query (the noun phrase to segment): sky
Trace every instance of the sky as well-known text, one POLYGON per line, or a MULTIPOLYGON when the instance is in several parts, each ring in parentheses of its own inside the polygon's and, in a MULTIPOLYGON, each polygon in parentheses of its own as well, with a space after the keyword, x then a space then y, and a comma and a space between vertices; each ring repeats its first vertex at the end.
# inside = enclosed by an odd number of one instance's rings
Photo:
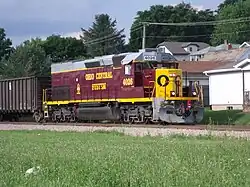
MULTIPOLYGON (((180 3, 182 0, 104 0, 106 1, 98 0, 0 0, 0 27, 3 27, 6 31, 7 37, 12 38, 13 45, 17 45, 25 40, 36 37, 45 38, 50 35, 55 34, 59 34, 63 36, 68 36, 79 37, 80 32, 80 28, 88 28, 93 23, 95 14, 108 13, 112 18, 117 20, 117 27, 120 29, 125 28, 125 33, 129 38, 129 31, 134 18, 136 15, 137 11, 149 9, 151 5, 159 4, 166 5, 174 5, 180 3)), ((223 0, 213 0, 209 1, 201 0, 185 0, 186 3, 191 3, 193 7, 200 9, 208 9, 206 8, 215 9, 223 0)))

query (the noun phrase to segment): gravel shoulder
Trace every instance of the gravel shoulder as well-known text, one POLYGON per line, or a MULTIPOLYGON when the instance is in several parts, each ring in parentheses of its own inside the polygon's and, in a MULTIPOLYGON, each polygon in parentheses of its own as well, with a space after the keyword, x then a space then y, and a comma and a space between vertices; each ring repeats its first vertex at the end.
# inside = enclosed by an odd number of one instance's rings
POLYGON ((249 139, 250 137, 250 131, 226 131, 206 130, 184 129, 166 128, 168 129, 156 128, 139 128, 117 127, 101 127, 79 126, 67 126, 47 125, 49 126, 43 125, 23 125, 5 124, 1 124, 0 126, 0 130, 39 130, 60 131, 68 131, 83 132, 104 131, 114 131, 121 132, 127 135, 136 136, 148 136, 146 135, 155 136, 162 136, 177 135, 196 136, 203 135, 222 136, 226 136, 240 138, 245 138, 249 139))

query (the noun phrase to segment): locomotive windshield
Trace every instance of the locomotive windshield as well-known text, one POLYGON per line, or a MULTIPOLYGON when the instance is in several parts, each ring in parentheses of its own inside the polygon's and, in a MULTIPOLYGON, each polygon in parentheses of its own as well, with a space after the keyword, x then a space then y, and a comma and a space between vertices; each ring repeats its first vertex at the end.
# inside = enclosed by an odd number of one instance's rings
POLYGON ((176 69, 178 68, 178 64, 173 62, 162 62, 152 61, 147 62, 150 64, 151 68, 155 68, 153 69, 158 68, 163 68, 172 69, 176 69))
POLYGON ((152 69, 161 68, 174 69, 178 69, 178 64, 174 62, 166 62, 162 61, 164 62, 150 61, 145 61, 141 63, 137 63, 136 68, 137 69, 152 69))

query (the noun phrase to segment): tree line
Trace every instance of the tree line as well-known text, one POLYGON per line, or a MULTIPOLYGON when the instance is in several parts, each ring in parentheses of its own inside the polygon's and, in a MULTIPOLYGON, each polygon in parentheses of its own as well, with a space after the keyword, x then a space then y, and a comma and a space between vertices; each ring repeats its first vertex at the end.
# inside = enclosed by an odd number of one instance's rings
POLYGON ((250 1, 244 0, 226 0, 219 5, 217 10, 213 11, 209 9, 203 10, 196 10, 188 3, 183 2, 175 6, 167 5, 168 6, 158 5, 151 6, 148 10, 138 11, 131 27, 130 32, 129 43, 125 45, 125 38, 124 29, 117 30, 117 21, 112 19, 108 14, 102 14, 96 15, 93 24, 88 28, 81 28, 81 38, 77 39, 72 37, 62 37, 58 35, 52 35, 43 40, 36 38, 28 40, 13 48, 11 39, 7 37, 4 28, 0 28, 0 74, 1 78, 8 78, 13 77, 49 75, 51 63, 55 63, 72 60, 89 58, 97 56, 113 54, 131 51, 138 51, 142 45, 142 22, 169 23, 181 23, 194 22, 198 23, 203 22, 215 22, 225 20, 230 20, 223 24, 199 24, 190 26, 188 25, 179 26, 173 25, 164 26, 160 25, 150 25, 146 27, 146 47, 153 48, 158 44, 164 41, 198 42, 204 42, 213 45, 217 45, 222 43, 226 39, 233 43, 242 43, 249 40, 250 36, 250 24, 247 23, 250 19, 250 1), (240 18, 238 22, 233 21, 238 18, 240 18))

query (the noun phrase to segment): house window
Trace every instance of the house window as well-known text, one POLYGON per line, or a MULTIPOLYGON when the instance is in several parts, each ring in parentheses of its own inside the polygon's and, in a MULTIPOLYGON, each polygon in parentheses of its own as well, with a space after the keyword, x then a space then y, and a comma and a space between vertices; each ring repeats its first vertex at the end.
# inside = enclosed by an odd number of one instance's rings
POLYGON ((192 47, 191 48, 190 46, 189 51, 192 52, 192 47))

